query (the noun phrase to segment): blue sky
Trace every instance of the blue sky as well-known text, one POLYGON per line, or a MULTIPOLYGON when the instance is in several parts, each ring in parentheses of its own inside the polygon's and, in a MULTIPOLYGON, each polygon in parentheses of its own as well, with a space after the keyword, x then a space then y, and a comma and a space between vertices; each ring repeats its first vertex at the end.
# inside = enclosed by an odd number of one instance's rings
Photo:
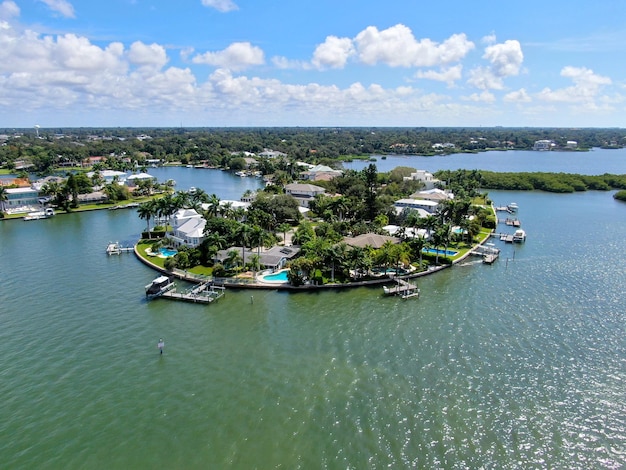
POLYGON ((371 1, 362 0, 125 0, 0 0, 0 127, 183 126, 453 126, 626 127, 626 2, 622 0, 585 1, 579 0, 440 1, 408 0, 371 1))

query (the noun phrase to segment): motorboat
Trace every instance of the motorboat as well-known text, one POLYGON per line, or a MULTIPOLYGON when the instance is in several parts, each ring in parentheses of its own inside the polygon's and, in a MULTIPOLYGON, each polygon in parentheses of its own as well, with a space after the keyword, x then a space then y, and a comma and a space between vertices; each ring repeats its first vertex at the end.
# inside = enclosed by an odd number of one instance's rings
POLYGON ((513 202, 512 202, 508 204, 507 207, 510 212, 516 212, 518 211, 518 207, 517 203, 513 202))
POLYGON ((55 211, 51 208, 47 208, 41 211, 30 212, 25 216, 22 219, 26 221, 43 219, 48 218, 49 218, 55 215, 55 211))
POLYGON ((526 239, 526 234, 524 230, 522 229, 517 229, 513 235, 513 242, 520 243, 525 241, 526 239))
POLYGON ((145 286, 146 297, 153 298, 158 296, 174 287, 173 277, 169 277, 163 275, 156 278, 149 284, 145 286))

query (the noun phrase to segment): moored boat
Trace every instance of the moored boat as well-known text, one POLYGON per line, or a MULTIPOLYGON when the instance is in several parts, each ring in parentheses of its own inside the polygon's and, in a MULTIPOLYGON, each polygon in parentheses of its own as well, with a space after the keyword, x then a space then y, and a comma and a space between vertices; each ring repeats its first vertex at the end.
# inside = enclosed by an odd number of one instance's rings
POLYGON ((522 229, 517 229, 513 235, 513 240, 511 241, 518 243, 524 242, 526 239, 526 232, 522 229))
POLYGON ((174 287, 175 285, 172 277, 164 276, 164 275, 156 278, 149 284, 145 286, 146 297, 153 298, 158 296, 174 287))

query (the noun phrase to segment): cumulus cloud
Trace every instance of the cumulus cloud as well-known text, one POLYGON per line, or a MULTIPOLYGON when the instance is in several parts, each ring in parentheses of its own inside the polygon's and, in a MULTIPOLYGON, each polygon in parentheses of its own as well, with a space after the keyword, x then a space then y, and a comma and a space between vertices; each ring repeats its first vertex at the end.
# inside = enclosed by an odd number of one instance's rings
POLYGON ((265 64, 264 53, 259 47, 251 45, 249 42, 237 42, 231 44, 225 50, 214 52, 208 52, 194 56, 192 62, 198 64, 204 64, 216 66, 234 70, 243 70, 251 66, 265 64))
POLYGON ((323 44, 318 45, 314 52, 313 56, 312 63, 316 68, 321 69, 328 67, 331 68, 343 68, 345 65, 349 57, 354 54, 355 50, 351 38, 341 38, 334 36, 328 36, 323 44))
POLYGON ((455 34, 440 44, 429 39, 416 40, 410 29, 404 25, 398 24, 380 32, 375 26, 370 26, 358 34, 354 40, 360 62, 370 65, 374 65, 378 63, 383 63, 393 67, 403 67, 432 66, 446 64, 460 60, 471 50, 475 47, 473 43, 467 39, 466 34, 455 34))
POLYGON ((48 8, 57 13, 58 13, 67 18, 75 18, 75 14, 73 5, 66 0, 39 0, 48 6, 48 8))
POLYGON ((231 0, 202 0, 202 5, 213 8, 221 12, 227 12, 237 10, 240 8, 231 0))
POLYGON ((518 74, 523 60, 523 55, 519 41, 515 40, 508 40, 503 43, 491 45, 486 48, 483 57, 491 62, 491 69, 496 76, 503 77, 513 76, 518 74))
POLYGON ((509 93, 504 96, 503 101, 508 102, 527 103, 532 101, 532 99, 524 87, 520 89, 509 93))
POLYGON ((155 43, 148 45, 136 40, 129 48, 128 55, 129 62, 134 65, 141 67, 146 67, 160 69, 166 64, 168 60, 166 52, 164 47, 155 43))
POLYGON ((561 76, 571 79, 575 84, 571 86, 555 90, 548 88, 544 88, 538 95, 542 100, 555 102, 578 103, 583 102, 592 103, 599 94, 603 85, 611 85, 612 82, 610 78, 595 74, 593 71, 584 67, 579 67, 566 66, 561 71, 561 76))
POLYGON ((456 81, 462 78, 462 65, 458 64, 458 65, 442 69, 439 71, 430 70, 426 71, 418 71, 415 75, 416 78, 433 80, 447 83, 450 87, 456 81))
POLYGON ((18 5, 14 1, 10 0, 4 0, 0 5, 0 20, 9 20, 20 15, 20 9, 18 5))
POLYGON ((478 67, 477 68, 470 70, 467 82, 474 87, 484 90, 494 89, 499 90, 503 89, 504 87, 503 81, 501 77, 496 76, 490 68, 478 67))
POLYGON ((486 67, 476 67, 469 72, 468 84, 480 89, 485 90, 493 89, 500 90, 504 88, 504 79, 510 76, 518 75, 523 61, 523 55, 519 41, 515 40, 508 40, 503 43, 495 44, 486 47, 483 58, 489 61, 490 65, 486 67))

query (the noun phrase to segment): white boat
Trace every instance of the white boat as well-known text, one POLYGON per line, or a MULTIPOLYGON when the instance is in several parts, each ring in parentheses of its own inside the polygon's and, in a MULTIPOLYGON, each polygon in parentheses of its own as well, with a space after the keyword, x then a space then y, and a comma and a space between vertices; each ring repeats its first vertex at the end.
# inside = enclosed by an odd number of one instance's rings
POLYGON ((248 176, 246 172, 244 171, 237 171, 235 174, 238 176, 242 177, 246 177, 248 176))
POLYGON ((145 286, 146 297, 153 298, 158 296, 174 287, 175 285, 172 278, 164 275, 156 278, 149 284, 145 286))
POLYGON ((54 210, 51 208, 46 208, 45 210, 41 211, 37 211, 28 213, 26 216, 24 216, 23 220, 27 221, 34 220, 49 218, 55 215, 54 210))
POLYGON ((524 230, 522 229, 517 229, 513 235, 513 242, 520 243, 525 241, 526 239, 526 234, 524 230))
POLYGON ((516 212, 518 211, 518 207, 517 203, 513 202, 509 204, 508 203, 507 207, 510 212, 516 212))

